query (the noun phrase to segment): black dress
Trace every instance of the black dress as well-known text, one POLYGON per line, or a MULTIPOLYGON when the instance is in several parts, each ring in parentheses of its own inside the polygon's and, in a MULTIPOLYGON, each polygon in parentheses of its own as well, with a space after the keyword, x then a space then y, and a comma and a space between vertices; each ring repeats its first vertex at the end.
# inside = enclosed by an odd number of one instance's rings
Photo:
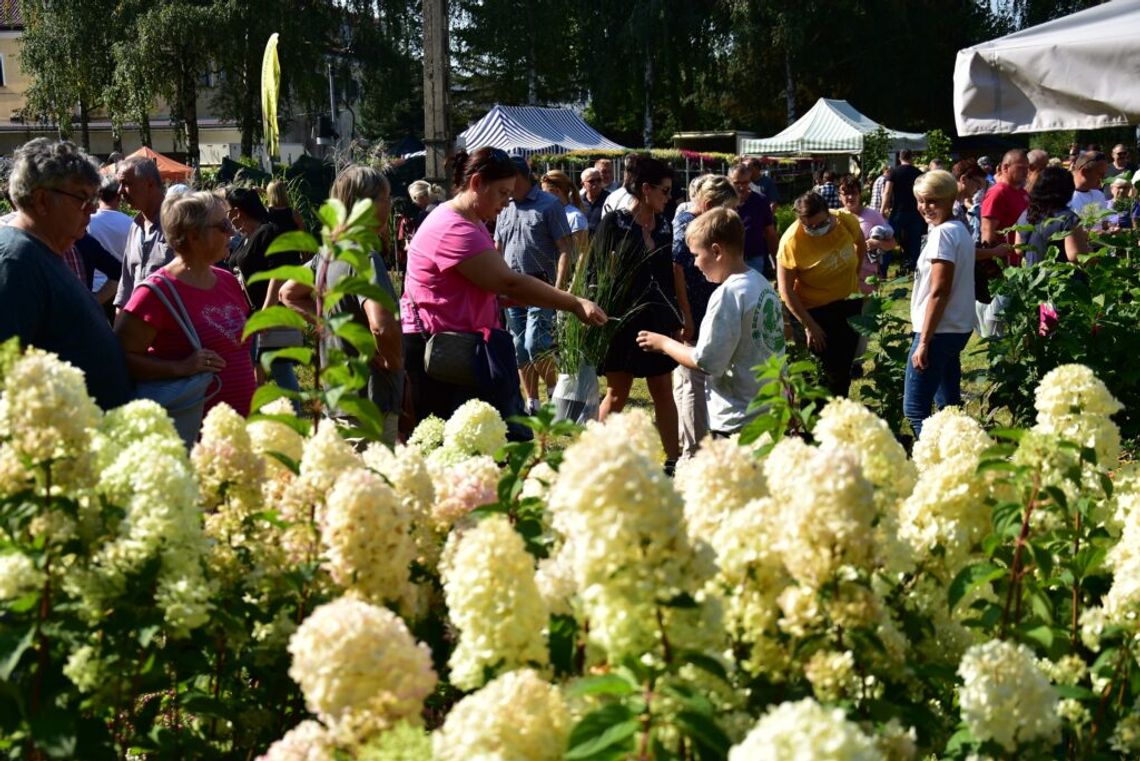
POLYGON ((599 252, 620 257, 624 265, 633 268, 631 285, 625 302, 610 309, 611 316, 621 317, 636 309, 635 313, 619 327, 612 339, 600 372, 625 372, 637 377, 651 377, 670 373, 678 364, 666 355, 642 350, 635 341, 639 331, 646 330, 671 336, 682 327, 683 323, 676 300, 671 257, 672 231, 667 218, 661 214, 656 217, 652 237, 654 245, 652 250, 647 250, 641 228, 628 210, 617 210, 606 215, 599 224, 596 235, 599 252))

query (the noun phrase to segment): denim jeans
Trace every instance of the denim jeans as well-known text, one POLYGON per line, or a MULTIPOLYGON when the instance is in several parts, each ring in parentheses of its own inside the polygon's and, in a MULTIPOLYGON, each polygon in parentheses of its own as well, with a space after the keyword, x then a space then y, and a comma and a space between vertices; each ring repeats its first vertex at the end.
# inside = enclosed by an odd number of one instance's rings
POLYGON ((941 408, 959 405, 961 401, 960 389, 961 371, 960 355, 969 340, 971 333, 946 333, 934 335, 928 348, 926 370, 918 371, 913 364, 913 356, 919 344, 919 334, 915 333, 907 359, 903 406, 904 414, 910 423, 916 439, 920 436, 923 421, 932 414, 932 405, 936 403, 941 408))
POLYGON ((539 361, 553 346, 554 310, 535 307, 511 307, 506 310, 507 327, 514 341, 516 360, 519 367, 539 361))

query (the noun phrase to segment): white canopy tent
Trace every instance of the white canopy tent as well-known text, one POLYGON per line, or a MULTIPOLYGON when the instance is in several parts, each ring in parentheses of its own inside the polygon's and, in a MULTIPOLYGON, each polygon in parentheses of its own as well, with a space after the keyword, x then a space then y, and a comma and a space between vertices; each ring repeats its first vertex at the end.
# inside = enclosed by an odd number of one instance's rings
MULTIPOLYGON (((794 123, 774 137, 741 141, 742 153, 760 155, 857 154, 862 153, 864 136, 876 131, 882 126, 860 112, 845 100, 820 98, 813 107, 794 123)), ((910 133, 887 129, 892 150, 910 149, 923 150, 928 146, 925 136, 920 133, 910 133)))
POLYGON ((496 104, 485 116, 458 136, 457 146, 468 150, 488 146, 523 155, 538 153, 563 153, 575 150, 624 150, 623 146, 607 139, 591 127, 575 113, 567 109, 526 106, 504 106, 496 104))
POLYGON ((1140 123, 1140 0, 1115 0, 958 52, 953 80, 956 121, 959 134, 1029 133, 1052 130, 1091 129, 1140 123))

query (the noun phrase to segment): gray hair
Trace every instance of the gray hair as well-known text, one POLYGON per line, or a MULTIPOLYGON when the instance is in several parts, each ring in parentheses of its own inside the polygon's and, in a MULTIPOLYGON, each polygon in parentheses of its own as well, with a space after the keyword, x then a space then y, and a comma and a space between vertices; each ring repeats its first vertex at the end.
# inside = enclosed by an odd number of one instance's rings
POLYGON ((355 165, 347 168, 340 173, 334 182, 330 194, 334 198, 341 201, 350 212, 356 202, 366 199, 373 200, 384 190, 390 190, 390 183, 382 172, 372 167, 360 165, 355 165))
POLYGON ((134 177, 141 179, 150 179, 158 187, 162 187, 162 178, 156 162, 152 159, 142 156, 131 156, 118 163, 116 167, 116 175, 129 171, 133 173, 134 177))
POLYGON ((1042 167, 1048 165, 1050 159, 1048 152, 1042 149, 1032 149, 1026 156, 1031 167, 1035 166, 1042 167))
POLYGON ((31 204, 33 192, 38 189, 56 189, 72 179, 97 188, 100 184, 100 176, 97 166, 85 152, 70 141, 58 141, 47 138, 36 138, 26 143, 15 151, 13 168, 8 182, 9 193, 16 208, 23 208, 31 204))
POLYGON ((583 170, 580 175, 580 181, 585 184, 589 179, 595 175, 601 176, 600 170, 592 166, 583 170))
POLYGON ((224 201, 216 195, 207 191, 198 191, 168 195, 162 203, 160 216, 162 229, 167 240, 176 252, 182 250, 190 233, 201 235, 219 210, 224 214, 226 209, 224 201))
POLYGON ((426 198, 430 199, 432 196, 432 187, 430 183, 424 180, 416 180, 409 185, 409 196, 413 201, 417 201, 422 198, 426 198))

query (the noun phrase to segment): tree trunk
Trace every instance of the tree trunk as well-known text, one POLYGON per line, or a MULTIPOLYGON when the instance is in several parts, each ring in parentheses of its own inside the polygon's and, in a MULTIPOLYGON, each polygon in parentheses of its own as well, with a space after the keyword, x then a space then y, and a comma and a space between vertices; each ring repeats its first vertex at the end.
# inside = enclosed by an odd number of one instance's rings
POLYGON ((786 103, 787 115, 787 123, 790 125, 796 121, 795 86, 792 72, 791 57, 790 50, 786 48, 785 51, 786 103))
POLYGON ((152 147, 152 141, 148 111, 143 110, 139 115, 139 125, 140 141, 144 147, 152 147))
POLYGON ((643 135, 643 141, 646 148, 653 148, 653 90, 655 75, 653 54, 648 51, 645 58, 644 85, 645 89, 643 135))
POLYGON ((537 91, 537 61, 536 40, 537 32, 535 28, 534 9, 534 3, 526 2, 527 14, 528 45, 527 56, 527 105, 536 105, 538 100, 537 91))
POLYGON ((85 100, 81 97, 79 103, 79 113, 81 132, 81 140, 83 149, 89 154, 91 150, 90 145, 89 113, 89 109, 85 100))
POLYGON ((187 135, 187 145, 188 161, 192 166, 197 167, 200 159, 199 138, 199 130, 197 120, 196 99, 197 91, 196 83, 187 87, 184 97, 184 122, 187 135))

